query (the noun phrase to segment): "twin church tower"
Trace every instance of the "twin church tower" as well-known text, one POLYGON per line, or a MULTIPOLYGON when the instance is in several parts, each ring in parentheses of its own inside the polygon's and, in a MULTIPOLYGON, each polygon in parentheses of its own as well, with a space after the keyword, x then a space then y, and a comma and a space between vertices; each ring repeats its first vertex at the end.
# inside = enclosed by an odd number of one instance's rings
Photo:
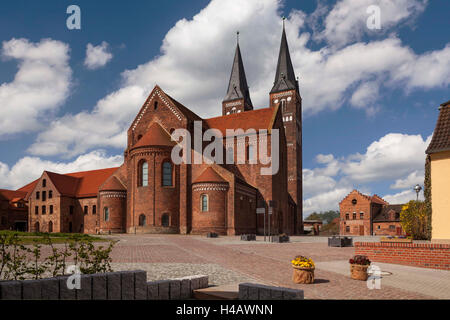
MULTIPOLYGON (((302 101, 299 90, 298 78, 296 78, 290 55, 283 19, 283 28, 274 83, 272 88, 269 94, 270 98, 269 108, 280 107, 286 137, 287 155, 288 191, 297 208, 296 221, 297 231, 302 227, 302 191, 302 101)), ((253 110, 253 105, 251 100, 238 40, 237 44, 229 82, 227 92, 222 104, 222 115, 227 115, 249 111, 253 110)))

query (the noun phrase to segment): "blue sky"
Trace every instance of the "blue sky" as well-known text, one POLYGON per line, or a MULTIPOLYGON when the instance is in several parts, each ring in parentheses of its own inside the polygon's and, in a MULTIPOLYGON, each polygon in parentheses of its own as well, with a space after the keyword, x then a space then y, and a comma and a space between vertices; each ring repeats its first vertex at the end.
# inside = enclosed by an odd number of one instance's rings
POLYGON ((281 1, 269 0, 217 1, 130 1, 126 4, 108 1, 17 1, 0 4, 0 85, 0 149, 0 187, 16 188, 37 177, 43 169, 64 172, 105 167, 120 163, 124 145, 124 132, 156 82, 175 98, 202 116, 220 115, 220 103, 226 91, 235 43, 235 30, 241 30, 240 44, 253 102, 256 108, 266 106, 274 75, 281 32, 281 16, 287 16, 286 29, 295 71, 299 77, 304 110, 303 127, 303 157, 305 188, 305 214, 315 210, 337 209, 338 201, 353 188, 383 196, 392 203, 406 201, 414 196, 412 186, 423 181, 424 151, 435 126, 439 104, 449 100, 450 42, 448 38, 450 3, 446 1, 398 0, 281 1), (367 30, 365 9, 371 4, 380 6, 381 30, 367 30), (81 30, 68 30, 66 9, 71 3, 81 7, 81 30), (86 62, 88 44, 99 50, 91 57, 97 63, 90 67, 86 62))

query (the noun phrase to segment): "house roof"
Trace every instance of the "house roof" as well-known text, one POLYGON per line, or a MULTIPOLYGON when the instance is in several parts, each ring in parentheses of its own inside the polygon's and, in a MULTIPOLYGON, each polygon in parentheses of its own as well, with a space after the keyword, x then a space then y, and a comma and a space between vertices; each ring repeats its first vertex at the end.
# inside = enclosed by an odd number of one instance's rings
MULTIPOLYGON (((48 171, 45 171, 59 193, 65 196, 76 197, 93 197, 97 195, 100 185, 104 183, 108 177, 110 177, 119 167, 115 167, 113 168, 109 168, 96 170, 77 172, 65 174, 60 174, 48 171)), ((38 179, 17 190, 18 191, 26 192, 27 197, 34 188, 39 180, 38 179)))
POLYGON ((396 214, 400 214, 401 211, 403 206, 402 204, 397 204, 393 205, 388 205, 381 207, 377 213, 375 213, 373 221, 376 222, 389 222, 400 221, 399 217, 397 218, 391 219, 389 215, 389 212, 393 210, 396 214))
POLYGON ((427 154, 430 154, 450 150, 450 100, 445 103, 441 104, 439 116, 436 125, 433 135, 432 139, 426 151, 427 154))
POLYGON ((120 181, 115 176, 111 176, 101 185, 100 190, 101 191, 126 191, 126 189, 120 181))
POLYGON ((197 179, 195 179, 194 183, 207 182, 226 182, 226 180, 221 177, 212 167, 208 167, 203 171, 197 179))
POLYGON ((19 191, 4 189, 0 189, 0 195, 7 200, 12 202, 13 200, 16 201, 20 200, 25 198, 27 194, 28 193, 23 191, 19 191))
POLYGON ((256 130, 264 129, 269 130, 273 127, 273 121, 277 111, 277 108, 263 108, 249 111, 222 116, 206 119, 205 121, 209 127, 220 130, 225 137, 226 133, 226 129, 242 129, 245 131, 252 128, 256 130))
POLYGON ((138 140, 132 148, 135 148, 149 146, 174 146, 175 142, 171 140, 171 137, 168 132, 165 131, 159 124, 155 122, 149 128, 142 138, 138 140))

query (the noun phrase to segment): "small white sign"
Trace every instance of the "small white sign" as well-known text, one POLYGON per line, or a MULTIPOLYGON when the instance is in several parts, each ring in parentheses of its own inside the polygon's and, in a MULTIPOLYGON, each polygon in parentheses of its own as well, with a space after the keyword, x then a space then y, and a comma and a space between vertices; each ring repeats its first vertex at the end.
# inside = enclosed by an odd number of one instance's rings
POLYGON ((264 214, 265 212, 265 208, 257 208, 256 211, 257 214, 264 214))

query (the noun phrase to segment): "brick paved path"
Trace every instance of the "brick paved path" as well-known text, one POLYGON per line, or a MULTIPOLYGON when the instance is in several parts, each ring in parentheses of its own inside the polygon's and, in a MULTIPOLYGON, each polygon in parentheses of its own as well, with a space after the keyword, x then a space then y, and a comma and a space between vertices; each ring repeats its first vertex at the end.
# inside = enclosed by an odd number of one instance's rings
POLYGON ((348 275, 341 274, 317 267, 315 272, 316 282, 310 285, 294 284, 291 279, 292 271, 290 260, 296 255, 301 254, 311 257, 318 262, 323 261, 346 260, 353 254, 353 248, 328 248, 326 243, 301 243, 297 242, 281 244, 247 243, 237 241, 236 238, 224 237, 216 239, 208 239, 197 236, 161 235, 120 235, 115 237, 121 240, 117 245, 112 254, 113 262, 172 263, 217 264, 225 268, 255 279, 262 283, 281 286, 304 289, 306 299, 429 299, 433 297, 384 285, 381 290, 369 290, 364 281, 351 280, 348 275))

